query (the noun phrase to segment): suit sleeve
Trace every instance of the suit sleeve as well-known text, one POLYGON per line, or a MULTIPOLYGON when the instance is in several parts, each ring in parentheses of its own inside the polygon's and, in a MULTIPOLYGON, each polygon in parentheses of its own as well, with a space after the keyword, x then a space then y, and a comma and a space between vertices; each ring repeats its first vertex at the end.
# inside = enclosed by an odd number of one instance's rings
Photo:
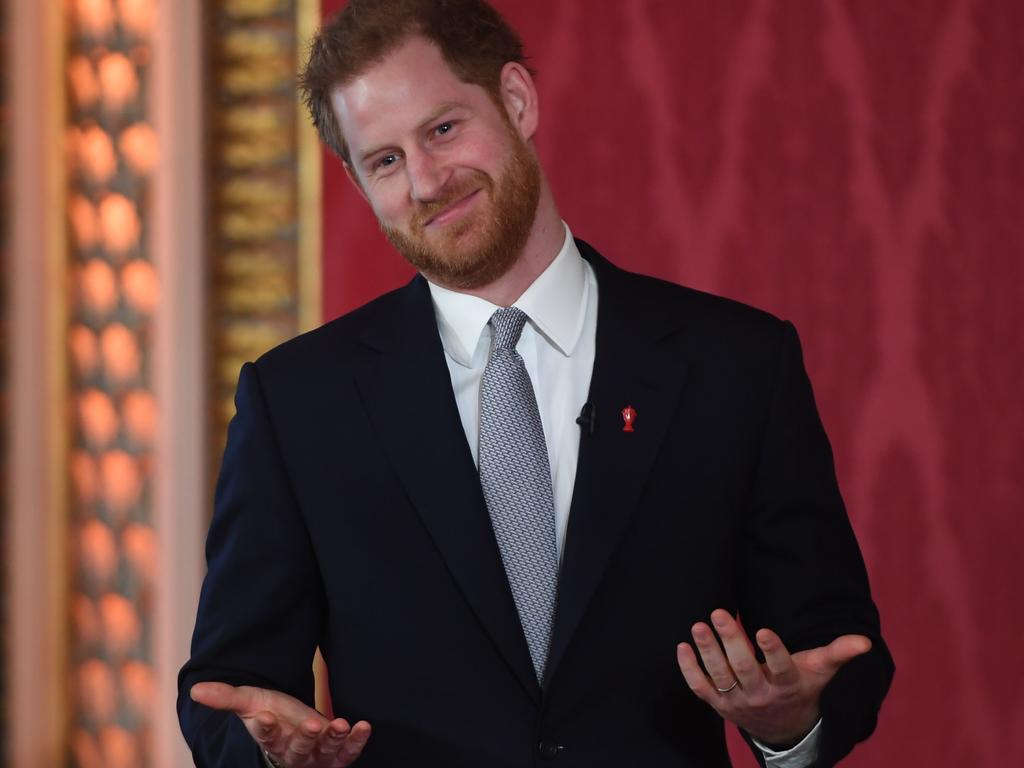
POLYGON ((249 362, 242 368, 235 399, 237 412, 229 427, 227 445, 217 486, 214 513, 206 545, 208 571, 203 584, 189 660, 179 674, 178 713, 183 733, 199 768, 222 766, 264 768, 261 753, 236 714, 213 711, 190 700, 189 689, 199 681, 218 681, 236 685, 250 685, 281 691, 313 705, 312 659, 322 624, 323 592, 308 532, 303 522, 282 461, 257 367, 249 362))
MULTIPOLYGON (((740 616, 749 633, 765 626, 776 630, 791 652, 827 644, 840 635, 854 633, 866 635, 873 641, 872 651, 846 664, 822 693, 822 726, 816 768, 832 766, 872 733, 893 673, 893 662, 880 633, 879 615, 870 594, 866 570, 838 488, 831 449, 818 414, 795 329, 788 322, 783 324, 757 472, 751 492, 740 578, 741 592, 740 616)), ((755 747, 754 752, 763 765, 763 754, 755 747)))

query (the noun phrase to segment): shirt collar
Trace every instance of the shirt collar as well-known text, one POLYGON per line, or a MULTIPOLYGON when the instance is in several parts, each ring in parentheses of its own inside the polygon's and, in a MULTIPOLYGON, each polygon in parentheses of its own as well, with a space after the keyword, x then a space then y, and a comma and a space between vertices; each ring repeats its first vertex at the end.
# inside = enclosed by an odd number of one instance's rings
MULTIPOLYGON (((536 329, 565 356, 571 355, 581 336, 586 313, 589 287, 586 277, 586 266, 568 227, 564 222, 565 240, 554 260, 513 304, 525 312, 536 329)), ((457 363, 470 368, 481 336, 490 318, 499 307, 481 298, 447 289, 428 281, 442 343, 447 354, 457 363)))

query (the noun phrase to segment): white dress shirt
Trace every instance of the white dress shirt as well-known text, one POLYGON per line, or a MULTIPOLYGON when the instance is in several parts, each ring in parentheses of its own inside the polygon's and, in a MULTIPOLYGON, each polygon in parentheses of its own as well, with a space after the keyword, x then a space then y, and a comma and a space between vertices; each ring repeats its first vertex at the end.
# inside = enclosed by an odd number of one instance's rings
MULTIPOLYGON (((513 304, 529 317, 516 348, 523 359, 534 389, 544 432, 551 472, 558 552, 561 559, 575 479, 581 429, 575 422, 587 398, 594 361, 597 318, 597 282, 591 266, 582 258, 567 227, 565 241, 556 258, 513 304)), ((453 291, 429 283, 437 320, 461 421, 475 462, 478 457, 481 376, 489 358, 492 334, 488 321, 500 307, 478 297, 453 291)))
MULTIPOLYGON (((534 388, 545 436, 552 477, 557 549, 562 557, 575 478, 581 431, 575 421, 587 401, 595 356, 597 322, 598 288, 593 268, 582 257, 566 224, 564 243, 553 261, 513 304, 529 317, 516 348, 522 358, 534 388)), ((480 381, 490 353, 492 333, 488 321, 499 307, 481 298, 450 290, 429 282, 435 313, 462 425, 475 462, 478 462, 480 381)), ((769 768, 803 768, 816 760, 820 721, 802 742, 788 751, 774 752, 760 744, 769 768)))

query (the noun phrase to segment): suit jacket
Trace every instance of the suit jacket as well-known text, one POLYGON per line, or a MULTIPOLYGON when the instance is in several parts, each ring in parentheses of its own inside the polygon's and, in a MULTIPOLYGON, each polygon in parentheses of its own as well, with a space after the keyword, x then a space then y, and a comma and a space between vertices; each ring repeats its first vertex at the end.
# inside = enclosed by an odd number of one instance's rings
POLYGON ((773 627, 793 651, 824 644, 851 631, 872 637, 874 650, 846 665, 824 692, 819 766, 831 765, 871 732, 892 672, 860 554, 838 491, 829 444, 821 425, 793 326, 744 305, 620 270, 580 241, 580 250, 595 268, 599 289, 596 355, 590 393, 595 428, 582 436, 546 680, 537 684, 455 402, 427 286, 422 277, 317 330, 276 348, 242 370, 207 545, 208 564, 189 661, 179 677, 179 716, 198 766, 260 766, 259 752, 237 717, 197 706, 187 696, 191 685, 204 679, 268 687, 312 702, 311 657, 319 644, 327 662, 335 712, 351 720, 367 719, 374 728, 360 767, 522 768, 533 765, 687 767, 729 765, 720 717, 690 692, 676 665, 675 646, 717 606, 739 613, 746 628, 773 627), (634 432, 624 432, 621 411, 628 403, 637 411, 634 432))

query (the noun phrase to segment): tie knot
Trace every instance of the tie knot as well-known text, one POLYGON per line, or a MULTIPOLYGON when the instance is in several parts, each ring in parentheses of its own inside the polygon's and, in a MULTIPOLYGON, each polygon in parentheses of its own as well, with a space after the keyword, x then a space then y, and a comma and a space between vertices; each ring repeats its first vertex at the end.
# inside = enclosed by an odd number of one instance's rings
POLYGON ((493 329, 494 343, 494 349, 514 349, 517 344, 528 317, 525 312, 516 307, 508 307, 496 310, 489 321, 493 329))

